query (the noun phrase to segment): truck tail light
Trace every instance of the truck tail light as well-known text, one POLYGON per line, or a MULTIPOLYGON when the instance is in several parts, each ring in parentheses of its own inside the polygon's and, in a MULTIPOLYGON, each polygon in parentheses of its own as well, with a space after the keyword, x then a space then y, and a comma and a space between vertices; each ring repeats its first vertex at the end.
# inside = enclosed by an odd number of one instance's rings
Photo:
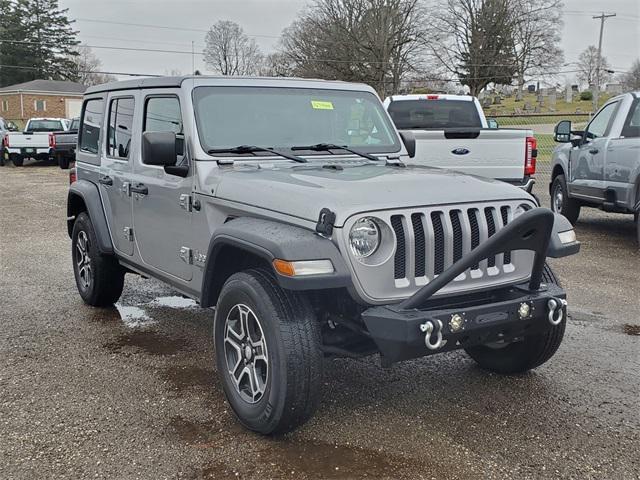
POLYGON ((7 148, 9 148, 10 147, 9 142, 9 136, 7 135, 6 134, 3 138, 2 142, 4 147, 7 148))
POLYGON ((77 172, 75 167, 73 168, 71 168, 69 172, 69 183, 70 185, 76 182, 77 180, 77 172))
POLYGON ((529 176, 534 175, 536 171, 537 151, 537 141, 535 137, 527 137, 526 140, 525 161, 524 170, 524 175, 529 176))
POLYGON ((56 146, 56 142, 55 137, 54 135, 50 133, 49 136, 49 147, 51 148, 55 148, 56 146))

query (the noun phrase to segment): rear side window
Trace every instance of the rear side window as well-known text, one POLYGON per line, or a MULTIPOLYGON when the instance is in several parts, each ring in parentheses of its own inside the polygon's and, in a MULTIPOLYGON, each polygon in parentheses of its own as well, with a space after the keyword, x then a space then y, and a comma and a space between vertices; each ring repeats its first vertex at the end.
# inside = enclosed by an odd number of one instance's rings
POLYGON ((482 124, 474 102, 470 101, 450 100, 420 99, 418 100, 404 100, 392 101, 388 107, 388 111, 398 129, 434 129, 457 128, 482 128, 482 124))
POLYGON ((101 99, 92 99, 85 102, 81 122, 81 127, 79 131, 79 147, 80 151, 92 154, 97 154, 99 150, 99 141, 101 128, 103 119, 104 101, 101 99))
POLYGON ((107 151, 108 156, 120 159, 128 160, 131 146, 134 112, 135 104, 134 99, 130 97, 125 98, 119 98, 111 100, 109 111, 108 136, 107 151))
POLYGON ((640 99, 636 99, 633 104, 630 110, 624 125, 622 133, 622 136, 626 138, 636 138, 640 137, 640 99))

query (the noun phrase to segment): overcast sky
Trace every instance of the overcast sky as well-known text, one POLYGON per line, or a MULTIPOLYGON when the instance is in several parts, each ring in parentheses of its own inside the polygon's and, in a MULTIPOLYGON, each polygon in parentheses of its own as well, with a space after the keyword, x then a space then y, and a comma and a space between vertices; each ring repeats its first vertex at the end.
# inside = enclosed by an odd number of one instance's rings
MULTIPOLYGON (((274 51, 280 32, 293 21, 300 10, 304 8, 309 0, 59 0, 60 6, 69 9, 69 16, 75 19, 80 39, 85 44, 93 46, 94 53, 102 60, 104 71, 163 74, 176 70, 186 74, 191 72, 192 58, 190 53, 165 53, 118 50, 97 47, 114 47, 156 49, 191 52, 191 42, 195 42, 195 68, 207 72, 201 53, 204 46, 205 31, 218 20, 231 20, 240 24, 248 35, 253 36, 264 52, 274 51), (113 22, 160 26, 164 28, 104 23, 113 22)), ((606 13, 616 12, 617 16, 606 20, 602 52, 615 70, 627 70, 633 61, 640 56, 640 0, 565 0, 562 44, 566 62, 575 62, 580 52, 587 46, 598 42, 599 21, 591 18, 605 8, 606 13)))

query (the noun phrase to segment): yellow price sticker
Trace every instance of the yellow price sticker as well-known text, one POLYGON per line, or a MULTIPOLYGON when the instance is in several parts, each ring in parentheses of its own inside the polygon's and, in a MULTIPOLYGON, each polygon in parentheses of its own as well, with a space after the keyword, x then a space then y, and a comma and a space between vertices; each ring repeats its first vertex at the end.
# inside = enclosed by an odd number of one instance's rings
POLYGON ((313 109, 326 110, 334 110, 333 103, 329 101, 316 101, 312 100, 311 102, 313 109))

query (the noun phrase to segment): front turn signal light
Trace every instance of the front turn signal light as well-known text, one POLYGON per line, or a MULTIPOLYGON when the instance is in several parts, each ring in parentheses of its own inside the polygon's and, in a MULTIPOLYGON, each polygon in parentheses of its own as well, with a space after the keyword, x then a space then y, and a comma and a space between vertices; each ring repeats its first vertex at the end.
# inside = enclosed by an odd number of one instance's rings
POLYGON ((275 270, 281 275, 289 277, 306 276, 312 275, 329 274, 334 272, 334 268, 332 262, 329 260, 315 260, 293 261, 289 261, 278 259, 274 259, 272 263, 275 270))

